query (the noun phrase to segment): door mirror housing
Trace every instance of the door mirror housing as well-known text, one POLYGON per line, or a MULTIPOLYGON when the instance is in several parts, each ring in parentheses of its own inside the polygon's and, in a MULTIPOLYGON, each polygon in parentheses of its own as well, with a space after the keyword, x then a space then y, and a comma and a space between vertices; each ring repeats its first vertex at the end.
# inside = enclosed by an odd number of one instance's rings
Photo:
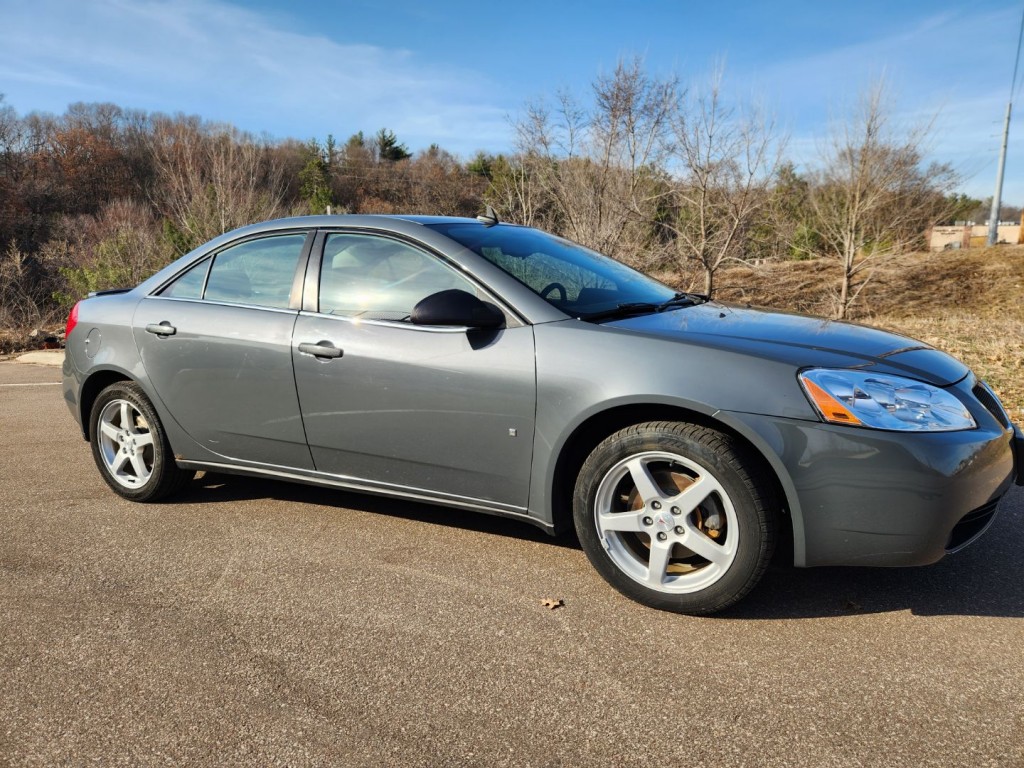
POLYGON ((485 302, 468 292, 460 289, 448 289, 429 295, 416 304, 411 313, 411 323, 418 325, 451 326, 462 326, 479 329, 495 329, 501 327, 505 321, 504 313, 492 303, 485 302))

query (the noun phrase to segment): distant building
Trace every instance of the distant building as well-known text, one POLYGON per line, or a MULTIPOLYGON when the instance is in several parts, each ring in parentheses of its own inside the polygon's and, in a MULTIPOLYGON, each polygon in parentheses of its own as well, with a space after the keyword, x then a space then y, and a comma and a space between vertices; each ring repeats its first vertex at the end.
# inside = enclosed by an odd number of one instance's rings
MULTIPOLYGON (((950 226, 935 226, 928 231, 927 236, 930 250, 935 251, 986 246, 988 236, 988 224, 975 224, 971 221, 950 226)), ((1022 227, 1020 223, 1012 222, 999 222, 997 229, 997 242, 1001 244, 1017 244, 1022 242, 1022 227)))

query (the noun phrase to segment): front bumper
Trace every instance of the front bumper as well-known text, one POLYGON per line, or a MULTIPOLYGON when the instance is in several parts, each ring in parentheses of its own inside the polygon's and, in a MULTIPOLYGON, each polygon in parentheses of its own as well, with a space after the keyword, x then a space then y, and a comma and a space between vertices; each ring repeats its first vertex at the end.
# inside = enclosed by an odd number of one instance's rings
POLYGON ((901 566, 929 564, 970 543, 984 532, 995 516, 999 500, 1024 471, 1021 430, 1004 428, 993 419, 979 419, 979 429, 944 433, 896 433, 733 412, 731 416, 752 431, 776 470, 788 500, 793 523, 795 564, 799 566, 848 565, 901 566))

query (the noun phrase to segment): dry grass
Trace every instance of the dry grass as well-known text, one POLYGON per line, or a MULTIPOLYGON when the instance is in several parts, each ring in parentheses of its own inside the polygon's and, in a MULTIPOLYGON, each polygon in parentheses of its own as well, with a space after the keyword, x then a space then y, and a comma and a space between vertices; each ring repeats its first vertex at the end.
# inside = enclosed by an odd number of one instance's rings
MULTIPOLYGON (((961 358, 999 393, 1014 420, 1024 421, 1024 246, 1004 246, 993 248, 908 255, 877 267, 849 319, 909 335, 961 358)), ((719 298, 830 317, 839 269, 833 264, 819 260, 733 268, 722 274, 719 298)))

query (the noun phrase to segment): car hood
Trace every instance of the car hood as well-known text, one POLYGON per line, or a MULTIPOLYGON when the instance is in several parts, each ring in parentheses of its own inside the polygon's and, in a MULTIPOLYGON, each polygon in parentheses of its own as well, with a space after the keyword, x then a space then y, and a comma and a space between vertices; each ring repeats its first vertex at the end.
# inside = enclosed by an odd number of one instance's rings
POLYGON ((797 367, 828 367, 869 369, 884 373, 907 376, 939 386, 948 386, 962 380, 970 371, 965 365, 949 355, 911 338, 865 326, 781 312, 740 307, 714 302, 652 314, 637 316, 605 323, 609 327, 706 346, 736 351, 755 356, 791 362, 797 367))

